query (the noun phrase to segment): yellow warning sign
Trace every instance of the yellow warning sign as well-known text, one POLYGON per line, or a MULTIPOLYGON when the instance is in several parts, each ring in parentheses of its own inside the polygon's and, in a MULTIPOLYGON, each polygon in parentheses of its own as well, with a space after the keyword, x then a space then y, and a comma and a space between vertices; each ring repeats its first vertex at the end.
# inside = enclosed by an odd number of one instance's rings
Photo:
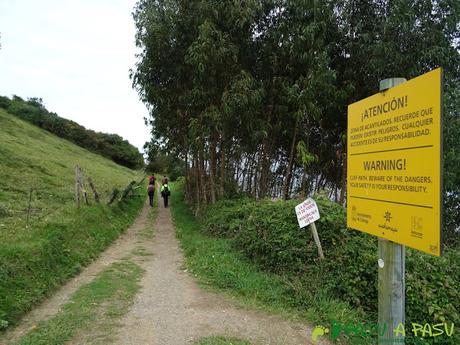
POLYGON ((441 93, 442 73, 440 68, 348 106, 347 175, 347 227, 371 234, 438 256, 441 250, 441 157, 442 153, 441 132, 441 93))

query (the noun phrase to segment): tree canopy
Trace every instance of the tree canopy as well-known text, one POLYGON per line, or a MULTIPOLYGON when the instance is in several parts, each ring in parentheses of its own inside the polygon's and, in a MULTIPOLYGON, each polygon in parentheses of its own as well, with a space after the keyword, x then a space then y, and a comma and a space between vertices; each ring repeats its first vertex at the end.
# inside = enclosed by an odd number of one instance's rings
POLYGON ((410 79, 439 66, 443 67, 445 80, 444 101, 446 188, 445 200, 452 229, 459 223, 459 141, 455 139, 460 133, 458 114, 460 63, 460 3, 450 0, 428 1, 347 0, 343 1, 229 0, 217 1, 191 0, 139 0, 133 13, 137 28, 136 43, 142 50, 132 74, 133 84, 142 99, 150 108, 150 120, 154 140, 165 152, 179 156, 186 162, 186 194, 198 210, 233 192, 248 194, 257 198, 272 197, 289 198, 297 194, 308 194, 325 188, 332 198, 343 204, 346 193, 346 124, 347 105, 377 92, 379 80, 390 77, 403 77, 410 79))

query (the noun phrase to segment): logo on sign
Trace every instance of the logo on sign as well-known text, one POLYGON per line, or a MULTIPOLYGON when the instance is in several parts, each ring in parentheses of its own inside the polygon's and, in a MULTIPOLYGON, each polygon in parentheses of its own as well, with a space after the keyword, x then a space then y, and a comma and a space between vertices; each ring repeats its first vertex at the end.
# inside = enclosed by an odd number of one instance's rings
POLYGON ((384 216, 386 224, 387 222, 389 223, 392 217, 390 212, 388 211, 386 211, 384 216))

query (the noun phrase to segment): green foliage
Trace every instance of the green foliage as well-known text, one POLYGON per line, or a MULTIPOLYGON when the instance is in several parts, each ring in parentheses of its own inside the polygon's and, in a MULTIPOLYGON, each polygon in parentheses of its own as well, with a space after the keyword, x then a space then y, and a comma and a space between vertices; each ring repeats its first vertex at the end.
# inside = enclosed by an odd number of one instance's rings
POLYGON ((45 107, 41 98, 31 98, 26 102, 21 97, 14 96, 11 101, 6 97, 0 97, 0 108, 4 109, 8 112, 22 119, 91 151, 109 158, 121 165, 134 169, 142 168, 144 164, 142 156, 137 149, 121 137, 115 134, 109 134, 97 132, 89 130, 73 121, 62 118, 54 113, 50 113, 45 107))
POLYGON ((137 28, 136 42, 142 52, 132 74, 134 86, 142 98, 152 109, 149 120, 153 127, 153 138, 164 145, 165 151, 189 161, 187 193, 200 210, 209 202, 226 195, 220 188, 231 178, 243 192, 256 197, 275 196, 291 197, 297 192, 311 192, 326 188, 338 199, 344 201, 346 182, 345 174, 347 105, 376 93, 380 79, 399 76, 409 79, 441 66, 444 73, 444 135, 446 233, 449 246, 460 236, 455 231, 460 223, 459 198, 459 133, 460 27, 458 23, 460 8, 457 1, 448 0, 432 1, 422 0, 366 1, 358 0, 300 1, 274 0, 160 2, 153 0, 138 0, 134 15, 137 28), (200 181, 209 177, 209 186, 203 187, 200 181))
MULTIPOLYGON (((321 288, 325 278, 321 274, 311 275, 280 275, 261 270, 260 266, 248 260, 244 251, 237 249, 231 239, 211 235, 206 231, 202 231, 203 226, 196 219, 189 208, 182 199, 184 195, 177 185, 173 185, 177 192, 172 195, 172 214, 176 228, 177 236, 181 243, 189 272, 195 275, 204 286, 213 288, 237 297, 246 305, 265 309, 279 313, 289 318, 306 318, 315 323, 331 323, 335 321, 351 324, 364 319, 362 313, 351 307, 346 303, 323 292, 321 288)), ((241 206, 238 201, 223 200, 219 202, 222 208, 228 207, 229 212, 222 217, 222 225, 211 221, 207 222, 206 229, 215 224, 214 235, 227 227, 223 225, 232 219, 231 210, 232 205, 242 209, 252 201, 248 200, 241 200, 241 206)), ((219 219, 217 213, 213 212, 215 219, 219 219)))
POLYGON ((449 245, 455 246, 460 244, 460 150, 460 117, 457 110, 460 109, 460 81, 455 84, 450 86, 451 90, 445 95, 446 101, 444 107, 444 126, 443 130, 444 146, 444 186, 445 192, 443 200, 444 212, 443 222, 444 222, 443 234, 445 242, 449 245))
MULTIPOLYGON (((325 254, 326 260, 320 261, 309 228, 299 230, 294 210, 299 201, 293 200, 288 202, 263 200, 259 202, 246 199, 236 200, 223 200, 208 208, 203 221, 203 231, 212 235, 231 239, 232 246, 264 270, 288 277, 292 284, 292 294, 298 297, 299 304, 304 299, 309 300, 304 289, 308 289, 307 295, 325 296, 342 300, 365 312, 368 318, 375 320, 377 311, 377 238, 355 231, 346 229, 346 216, 343 207, 319 195, 315 198, 322 216, 316 224, 325 254)), ((460 290, 456 288, 460 283, 460 248, 447 249, 441 258, 433 257, 408 249, 406 259, 406 318, 409 322, 434 323, 448 321, 459 325, 460 290)))
POLYGON ((125 167, 119 166, 107 159, 87 151, 0 110, 0 161, 0 210, 0 236, 0 318, 2 326, 15 321, 28 310, 92 260, 118 236, 132 221, 141 207, 144 198, 134 197, 110 207, 105 205, 112 187, 123 188, 133 179, 138 180, 137 173, 125 167), (82 169, 84 177, 91 177, 101 197, 101 204, 95 204, 88 185, 84 182, 89 194, 90 206, 82 205, 80 209, 76 209, 74 195, 75 181, 74 168, 77 163, 82 169), (29 194, 32 187, 32 195, 29 212, 29 194))
POLYGON ((153 141, 144 145, 144 149, 147 155, 147 164, 145 168, 146 171, 157 172, 161 174, 168 174, 170 181, 176 181, 178 177, 185 176, 185 162, 181 159, 174 155, 169 155, 163 152, 163 151, 158 144, 153 141))

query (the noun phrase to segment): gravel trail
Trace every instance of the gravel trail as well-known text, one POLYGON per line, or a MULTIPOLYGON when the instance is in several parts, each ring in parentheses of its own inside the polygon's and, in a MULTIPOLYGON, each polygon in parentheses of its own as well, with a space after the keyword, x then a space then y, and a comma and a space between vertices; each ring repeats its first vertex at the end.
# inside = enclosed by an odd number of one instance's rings
MULTIPOLYGON (((120 327, 113 332, 110 344, 123 345, 183 345, 192 344, 200 338, 213 335, 237 337, 251 341, 253 345, 328 345, 327 339, 321 338, 314 342, 309 339, 313 328, 304 324, 287 321, 279 317, 259 311, 250 310, 238 306, 230 299, 222 295, 201 289, 191 275, 184 270, 183 265, 184 259, 177 240, 171 218, 170 209, 162 207, 162 202, 158 203, 159 211, 154 226, 154 239, 147 239, 140 234, 146 227, 151 226, 148 217, 149 207, 147 201, 142 211, 128 230, 94 262, 87 267, 76 277, 63 286, 52 296, 25 316, 18 326, 6 333, 0 340, 0 345, 12 344, 34 327, 40 321, 48 319, 57 313, 79 287, 89 282, 107 266, 121 259, 131 255, 134 249, 141 247, 153 254, 134 261, 146 270, 141 282, 142 288, 135 301, 127 313, 119 322, 120 327)), ((83 331, 65 344, 70 345, 85 345, 85 339, 91 339, 88 329, 83 331)))
POLYGON ((218 294, 203 290, 198 286, 193 277, 183 270, 183 257, 174 231, 169 208, 165 208, 159 202, 159 212, 155 225, 155 237, 152 250, 154 254, 150 261, 145 262, 144 268, 146 272, 141 283, 143 287, 134 304, 121 322, 124 326, 119 333, 118 340, 114 343, 120 345, 136 345, 140 344, 159 345, 181 345, 190 344, 204 336, 216 335, 233 336, 249 340, 254 344, 270 345, 326 344, 320 338, 314 343, 310 341, 311 328, 305 325, 286 321, 277 316, 268 315, 259 311, 251 311, 235 306, 232 301, 218 294))

